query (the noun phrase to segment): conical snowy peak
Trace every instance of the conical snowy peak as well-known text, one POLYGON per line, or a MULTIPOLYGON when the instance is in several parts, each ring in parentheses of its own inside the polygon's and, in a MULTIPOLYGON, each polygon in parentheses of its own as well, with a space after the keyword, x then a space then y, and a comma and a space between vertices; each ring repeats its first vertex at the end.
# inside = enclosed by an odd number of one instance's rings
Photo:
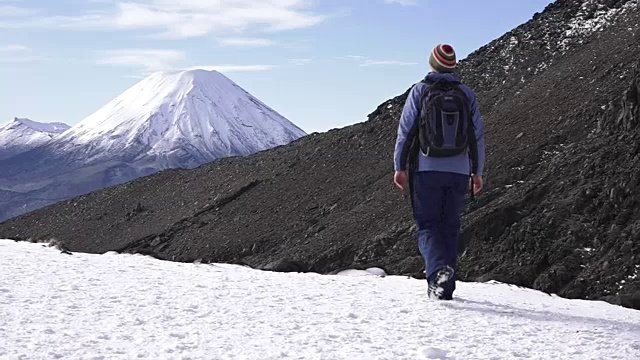
POLYGON ((0 127, 0 160, 9 158, 30 150, 46 143, 70 128, 68 125, 61 123, 42 123, 23 118, 13 118, 15 119, 0 127))
POLYGON ((135 85, 74 127, 59 140, 66 150, 76 149, 91 144, 87 154, 89 158, 111 156, 114 151, 120 154, 125 150, 129 154, 153 156, 155 161, 159 161, 159 169, 175 167, 189 167, 226 156, 245 155, 288 143, 304 135, 303 131, 223 75, 214 71, 193 70, 187 71, 155 73, 135 85))

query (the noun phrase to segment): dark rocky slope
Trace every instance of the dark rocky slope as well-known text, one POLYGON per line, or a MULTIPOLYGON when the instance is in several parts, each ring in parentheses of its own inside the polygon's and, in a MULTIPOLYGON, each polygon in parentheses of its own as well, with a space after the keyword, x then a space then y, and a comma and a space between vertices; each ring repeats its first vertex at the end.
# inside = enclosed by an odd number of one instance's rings
MULTIPOLYGON (((488 140, 487 192, 466 208, 460 278, 471 281, 494 279, 571 297, 602 299, 640 309, 640 211, 636 210, 640 197, 640 142, 638 105, 640 17, 637 0, 560 0, 520 27, 473 53, 460 65, 464 80, 478 91, 487 128, 488 140)), ((397 122, 406 94, 381 104, 364 123, 322 134, 314 134, 289 145, 248 157, 221 160, 190 171, 169 171, 51 206, 0 225, 0 237, 37 239, 53 237, 63 240, 71 251, 103 252, 112 250, 148 253, 166 260, 236 262, 258 267, 284 270, 329 272, 344 267, 379 265, 393 273, 416 273, 423 267, 414 239, 415 235, 407 200, 393 189, 391 160, 397 122)))

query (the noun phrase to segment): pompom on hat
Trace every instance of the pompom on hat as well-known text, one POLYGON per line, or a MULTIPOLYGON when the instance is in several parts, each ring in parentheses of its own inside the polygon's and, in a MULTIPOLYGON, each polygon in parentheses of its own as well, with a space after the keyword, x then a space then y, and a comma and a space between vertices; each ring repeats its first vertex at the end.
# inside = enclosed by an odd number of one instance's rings
POLYGON ((447 44, 438 44, 433 50, 429 58, 429 63, 431 67, 435 72, 444 73, 453 72, 455 69, 457 64, 455 51, 451 45, 447 44))

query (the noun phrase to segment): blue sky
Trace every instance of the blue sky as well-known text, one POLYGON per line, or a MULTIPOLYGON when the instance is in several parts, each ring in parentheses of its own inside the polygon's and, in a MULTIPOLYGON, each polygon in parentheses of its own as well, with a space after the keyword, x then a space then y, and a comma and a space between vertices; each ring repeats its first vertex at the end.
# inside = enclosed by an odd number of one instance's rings
POLYGON ((0 0, 0 124, 17 116, 45 122, 61 121, 73 125, 153 71, 202 67, 218 69, 241 86, 308 132, 323 131, 363 121, 382 102, 403 92, 428 72, 427 60, 430 49, 438 43, 447 42, 454 46, 460 59, 540 12, 552 1, 542 0, 277 0, 0 0))

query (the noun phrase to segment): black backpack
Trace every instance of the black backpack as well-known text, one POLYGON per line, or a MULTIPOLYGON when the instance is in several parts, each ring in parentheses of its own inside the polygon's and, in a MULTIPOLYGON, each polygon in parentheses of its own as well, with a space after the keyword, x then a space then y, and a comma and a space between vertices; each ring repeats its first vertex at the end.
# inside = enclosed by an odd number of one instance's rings
POLYGON ((422 98, 420 115, 418 121, 418 139, 420 151, 426 156, 433 157, 450 157, 460 155, 466 151, 470 152, 471 159, 473 166, 478 163, 474 160, 477 149, 475 131, 468 98, 459 86, 460 82, 436 81, 425 81, 428 87, 422 98))

